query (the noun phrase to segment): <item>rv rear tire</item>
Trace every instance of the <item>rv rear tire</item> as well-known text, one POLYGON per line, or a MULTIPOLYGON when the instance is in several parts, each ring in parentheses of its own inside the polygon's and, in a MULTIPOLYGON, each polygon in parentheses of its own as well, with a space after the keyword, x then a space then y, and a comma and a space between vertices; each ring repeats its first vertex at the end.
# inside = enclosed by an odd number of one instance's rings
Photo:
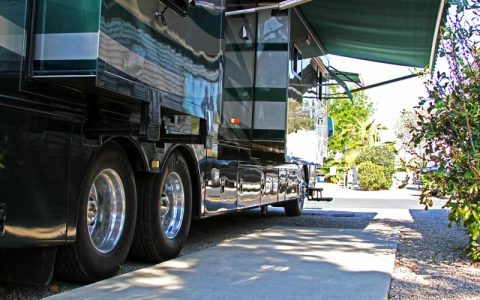
POLYGON ((55 271, 57 276, 71 281, 84 282, 92 282, 112 276, 118 271, 119 266, 127 257, 133 237, 136 215, 136 194, 135 181, 129 161, 123 149, 115 143, 110 143, 103 147, 98 153, 88 170, 82 187, 77 216, 77 234, 75 243, 64 247, 60 247, 57 256, 55 271))
POLYGON ((135 236, 131 251, 132 258, 144 261, 156 263, 176 257, 180 252, 187 237, 190 228, 192 209, 192 194, 191 179, 187 164, 180 152, 174 151, 167 160, 164 169, 160 175, 147 175, 139 180, 139 190, 140 200, 135 236))

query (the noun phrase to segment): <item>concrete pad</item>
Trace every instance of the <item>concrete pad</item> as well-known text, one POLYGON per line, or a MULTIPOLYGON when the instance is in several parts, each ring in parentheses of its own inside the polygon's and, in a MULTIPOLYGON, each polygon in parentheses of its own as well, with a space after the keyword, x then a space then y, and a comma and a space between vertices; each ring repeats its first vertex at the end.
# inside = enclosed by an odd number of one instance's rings
POLYGON ((150 267, 99 282, 51 297, 65 299, 204 299, 370 299, 387 299, 398 239, 398 233, 348 229, 331 229, 280 227, 273 228, 250 234, 207 249, 150 267))

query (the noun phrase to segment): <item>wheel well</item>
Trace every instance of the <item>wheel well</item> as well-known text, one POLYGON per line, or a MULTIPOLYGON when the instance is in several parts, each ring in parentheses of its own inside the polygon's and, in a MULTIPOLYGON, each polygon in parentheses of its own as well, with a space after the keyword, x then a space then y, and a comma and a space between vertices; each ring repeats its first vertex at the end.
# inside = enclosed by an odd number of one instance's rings
POLYGON ((141 156, 141 152, 134 142, 127 138, 119 137, 109 140, 115 142, 120 145, 120 146, 125 152, 128 158, 132 168, 134 172, 139 171, 144 171, 147 169, 147 165, 145 159, 141 156))
POLYGON ((175 150, 180 152, 184 158, 187 163, 191 178, 192 182, 192 217, 200 217, 201 215, 200 207, 201 199, 201 187, 200 176, 198 172, 198 168, 196 167, 198 163, 196 159, 189 149, 183 146, 176 146, 175 150))
MULTIPOLYGON (((194 155, 191 150, 184 146, 179 145, 173 149, 180 152, 186 161, 191 177, 193 190, 192 191, 192 216, 197 217, 201 216, 200 204, 201 202, 201 187, 200 176, 198 172, 198 168, 196 167, 198 163, 194 155)), ((117 143, 123 148, 127 155, 130 163, 134 171, 145 171, 148 167, 147 163, 141 155, 141 152, 135 144, 134 142, 129 139, 121 137, 117 137, 110 140, 117 143)))

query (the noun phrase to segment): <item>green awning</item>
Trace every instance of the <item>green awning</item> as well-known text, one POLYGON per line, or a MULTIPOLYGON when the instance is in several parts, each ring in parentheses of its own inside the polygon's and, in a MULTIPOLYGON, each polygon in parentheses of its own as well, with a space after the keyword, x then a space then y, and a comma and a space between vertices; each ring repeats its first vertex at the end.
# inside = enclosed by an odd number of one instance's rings
POLYGON ((335 73, 330 70, 329 71, 330 75, 334 81, 336 81, 338 85, 339 85, 344 89, 344 93, 352 100, 353 100, 353 96, 349 88, 345 82, 345 81, 339 78, 335 73))
POLYGON ((331 67, 328 69, 329 73, 332 77, 335 77, 342 81, 347 82, 352 82, 357 84, 361 84, 363 82, 362 81, 359 74, 357 73, 344 71, 340 71, 331 67))
POLYGON ((445 9, 443 0, 344 0, 340 1, 324 0, 314 0, 298 6, 302 13, 328 54, 338 55, 380 62, 417 67, 425 67, 434 62, 437 44, 437 34, 445 9))

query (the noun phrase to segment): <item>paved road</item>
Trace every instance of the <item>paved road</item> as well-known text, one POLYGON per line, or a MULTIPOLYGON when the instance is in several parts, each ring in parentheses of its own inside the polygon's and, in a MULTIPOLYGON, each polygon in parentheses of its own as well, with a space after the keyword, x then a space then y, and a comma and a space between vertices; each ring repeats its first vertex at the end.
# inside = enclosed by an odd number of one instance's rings
MULTIPOLYGON (((378 209, 422 209, 423 207, 419 202, 420 191, 413 186, 410 186, 406 189, 400 189, 385 191, 377 191, 373 192, 363 191, 356 191, 342 188, 336 185, 330 184, 323 184, 321 185, 324 189, 323 195, 326 197, 333 197, 335 201, 329 202, 321 202, 317 203, 313 202, 307 202, 306 208, 336 209, 357 208, 369 209, 367 208, 378 209)), ((440 208, 445 204, 445 200, 434 198, 434 204, 433 208, 440 208)))

